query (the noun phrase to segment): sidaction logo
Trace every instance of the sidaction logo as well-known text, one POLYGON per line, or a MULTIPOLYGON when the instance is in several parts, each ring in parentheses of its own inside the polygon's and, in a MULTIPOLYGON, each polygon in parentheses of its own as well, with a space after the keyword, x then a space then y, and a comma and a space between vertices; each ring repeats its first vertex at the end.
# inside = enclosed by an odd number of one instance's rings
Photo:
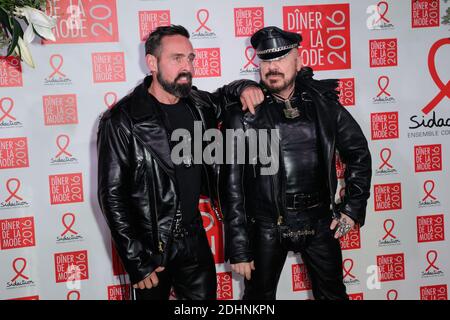
POLYGON ((245 60, 246 58, 245 64, 241 67, 240 72, 241 75, 248 74, 258 74, 260 69, 259 66, 256 62, 255 64, 255 59, 257 58, 256 54, 256 50, 251 46, 247 46, 245 50, 245 60))
POLYGON ((431 46, 428 57, 428 66, 431 78, 435 83, 438 89, 436 94, 434 97, 430 97, 430 102, 422 108, 422 115, 412 115, 410 118, 410 124, 409 129, 413 130, 418 129, 425 130, 427 131, 421 131, 408 133, 408 138, 429 137, 444 135, 450 135, 450 118, 439 117, 434 110, 439 106, 443 107, 450 98, 450 80, 444 83, 437 72, 436 63, 436 56, 439 49, 446 45, 450 45, 450 38, 444 38, 437 41, 431 46), (439 130, 428 130, 431 129, 436 129, 439 128, 439 130))
POLYGON ((217 36, 215 32, 207 25, 208 21, 209 21, 210 15, 209 11, 206 9, 199 9, 196 14, 196 18, 199 24, 197 28, 191 35, 192 39, 209 39, 216 38, 217 36))
POLYGON ((73 213, 67 212, 69 213, 65 213, 62 217, 62 225, 64 226, 64 230, 57 238, 57 243, 80 241, 83 241, 83 237, 74 227, 76 221, 76 217, 73 213))
POLYGON ((47 85, 68 85, 72 84, 72 82, 63 71, 62 68, 64 61, 63 56, 59 54, 55 54, 51 56, 50 57, 49 62, 52 69, 52 73, 47 77, 44 80, 44 84, 47 85))
POLYGON ((14 107, 14 100, 9 97, 5 97, 0 99, 0 129, 2 128, 6 128, 21 127, 23 126, 21 122, 17 120, 17 119, 12 112, 14 107))
POLYGON ((394 26, 388 16, 389 6, 388 2, 384 1, 381 1, 374 5, 367 6, 366 13, 370 15, 366 21, 367 28, 370 30, 381 30, 394 29, 394 26))
POLYGON ((57 164, 65 164, 78 163, 78 161, 68 149, 70 143, 70 139, 68 135, 63 134, 58 136, 56 140, 56 144, 58 149, 58 151, 55 155, 51 160, 50 162, 52 165, 57 164))
POLYGON ((435 250, 431 250, 426 253, 427 266, 425 270, 421 272, 421 278, 437 277, 441 277, 445 274, 444 273, 439 267, 436 263, 438 258, 438 252, 435 250))
POLYGON ((21 186, 21 182, 19 179, 15 178, 11 178, 6 181, 6 189, 8 193, 8 195, 6 199, 0 203, 0 209, 9 209, 16 208, 29 207, 30 205, 19 191, 21 186))
POLYGON ((35 284, 25 272, 25 271, 27 267, 27 260, 21 257, 15 259, 12 264, 12 267, 15 273, 14 277, 9 281, 8 280, 6 288, 8 289, 12 289, 27 286, 32 286, 35 284))

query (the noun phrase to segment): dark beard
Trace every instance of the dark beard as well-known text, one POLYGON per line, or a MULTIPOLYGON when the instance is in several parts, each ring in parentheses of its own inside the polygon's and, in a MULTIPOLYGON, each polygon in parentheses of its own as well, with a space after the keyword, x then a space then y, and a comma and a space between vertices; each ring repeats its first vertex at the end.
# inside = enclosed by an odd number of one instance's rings
POLYGON ((183 98, 188 96, 191 90, 192 86, 192 74, 188 72, 184 72, 179 74, 174 80, 173 82, 169 82, 164 80, 162 75, 161 72, 157 72, 157 79, 165 91, 179 98, 183 98), (187 77, 188 79, 188 83, 184 84, 178 84, 177 81, 182 77, 187 77))

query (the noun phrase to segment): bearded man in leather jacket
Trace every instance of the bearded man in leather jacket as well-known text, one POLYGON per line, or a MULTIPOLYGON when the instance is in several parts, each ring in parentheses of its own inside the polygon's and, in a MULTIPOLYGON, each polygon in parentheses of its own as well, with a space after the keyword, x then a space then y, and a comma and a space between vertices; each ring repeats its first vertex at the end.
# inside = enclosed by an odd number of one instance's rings
MULTIPOLYGON (((342 273, 342 256, 339 239, 346 234, 357 224, 364 225, 367 200, 370 194, 371 170, 371 158, 366 139, 359 125, 345 108, 339 103, 336 89, 337 80, 314 80, 312 70, 302 66, 298 48, 301 38, 299 34, 284 31, 276 27, 265 27, 252 36, 251 43, 261 61, 260 68, 261 84, 266 95, 265 100, 256 110, 255 115, 245 114, 237 108, 229 112, 223 124, 224 128, 248 130, 277 129, 279 147, 273 155, 279 160, 278 171, 274 174, 262 174, 261 169, 265 167, 259 160, 242 164, 226 164, 221 173, 225 230, 226 256, 235 272, 245 276, 245 289, 243 299, 275 299, 279 278, 289 251, 300 253, 308 271, 315 299, 348 299, 342 273), (345 180, 345 195, 338 204, 335 198, 337 183, 335 160, 336 150, 346 165, 345 180)), ((236 151, 239 139, 231 139, 236 151)), ((247 134, 245 140, 247 151, 249 140, 247 134)))
POLYGON ((170 156, 174 145, 170 135, 179 128, 185 131, 188 143, 194 142, 194 126, 199 125, 202 129, 216 128, 224 106, 231 99, 239 100, 253 112, 253 106, 263 101, 263 92, 253 82, 241 80, 219 89, 214 95, 192 87, 193 62, 195 55, 188 32, 183 26, 158 27, 149 37, 145 44, 146 62, 152 74, 101 117, 98 133, 98 199, 119 255, 134 287, 137 299, 168 299, 172 286, 178 299, 216 299, 216 276, 214 260, 206 237, 198 207, 200 193, 210 197, 213 208, 217 194, 214 168, 194 159, 192 153, 180 155, 181 162, 170 156))

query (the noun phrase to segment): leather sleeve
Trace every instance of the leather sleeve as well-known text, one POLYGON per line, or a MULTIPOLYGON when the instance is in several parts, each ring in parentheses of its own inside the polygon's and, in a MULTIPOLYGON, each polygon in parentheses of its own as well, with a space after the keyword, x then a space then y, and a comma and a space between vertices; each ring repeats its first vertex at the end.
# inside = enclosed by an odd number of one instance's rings
POLYGON ((154 256, 148 254, 145 249, 132 223, 132 213, 129 209, 128 198, 130 178, 130 165, 128 157, 129 153, 130 136, 130 132, 122 125, 108 116, 104 116, 100 122, 97 137, 98 165, 98 199, 102 212, 111 231, 111 234, 119 255, 125 268, 128 273, 133 284, 142 280, 153 272, 158 266, 154 256))
POLYGON ((216 111, 216 116, 219 121, 222 121, 224 118, 224 112, 226 107, 231 104, 236 103, 240 101, 240 96, 244 90, 248 87, 253 86, 260 87, 258 83, 254 81, 246 79, 242 79, 240 80, 236 80, 218 89, 214 92, 209 95, 213 103, 217 106, 216 111))
MULTIPOLYGON (((225 259, 230 261, 230 263, 249 262, 253 260, 253 255, 251 249, 245 207, 245 192, 243 183, 245 166, 244 164, 237 164, 237 147, 238 139, 245 139, 245 135, 241 135, 231 141, 226 140, 226 133, 224 133, 225 141, 224 145, 228 147, 233 146, 230 158, 234 159, 233 163, 228 162, 222 166, 220 180, 220 192, 222 200, 222 207, 224 215, 225 235, 225 259)), ((235 129, 244 131, 242 120, 243 113, 240 109, 240 104, 234 104, 227 113, 222 128, 224 132, 227 129, 235 129)), ((228 150, 224 153, 227 154, 228 150)))
POLYGON ((346 165, 345 178, 345 196, 340 208, 341 211, 349 216, 362 226, 365 222, 367 200, 370 195, 371 178, 372 174, 371 157, 367 141, 359 125, 349 112, 337 102, 336 103, 340 109, 338 114, 337 123, 337 127, 336 146, 343 161, 346 165))
POLYGON ((311 84, 314 88, 316 92, 320 92, 322 97, 325 98, 325 103, 333 107, 332 114, 336 113, 336 147, 343 162, 346 164, 345 178, 345 195, 343 201, 339 206, 341 212, 348 215, 356 222, 363 226, 365 222, 367 200, 370 196, 370 191, 372 171, 371 164, 371 156, 367 141, 359 125, 346 108, 340 104, 337 90, 338 80, 334 79, 318 80, 313 79, 313 70, 308 67, 303 67, 299 73, 298 77, 311 84))

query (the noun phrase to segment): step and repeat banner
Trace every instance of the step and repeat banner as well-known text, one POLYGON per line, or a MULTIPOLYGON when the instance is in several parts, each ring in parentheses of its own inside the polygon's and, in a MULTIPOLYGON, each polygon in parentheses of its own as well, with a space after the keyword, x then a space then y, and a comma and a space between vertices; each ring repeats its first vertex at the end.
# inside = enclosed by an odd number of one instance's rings
MULTIPOLYGON (((317 79, 340 78, 341 102, 359 122, 369 142, 373 158, 373 181, 365 226, 352 232, 341 240, 344 258, 343 273, 348 292, 352 299, 447 299, 450 280, 449 220, 450 112, 450 0, 389 0, 385 1, 357 0, 286 0, 282 1, 246 0, 223 1, 219 0, 50 0, 47 13, 57 16, 56 42, 32 43, 31 50, 37 66, 33 70, 15 58, 0 57, 0 299, 127 299, 130 295, 128 279, 113 247, 109 232, 97 203, 96 135, 99 116, 134 87, 148 73, 144 58, 144 41, 148 33, 160 25, 182 24, 189 30, 196 53, 194 83, 201 89, 211 91, 235 79, 243 78, 258 79, 259 62, 248 40, 257 29, 271 25, 302 34, 304 40, 299 51, 304 64, 313 67, 317 79)), ((200 207, 216 263, 219 299, 240 299, 243 291, 243 278, 232 273, 229 265, 223 261, 223 227, 212 215, 207 199, 201 199, 200 207)), ((302 258, 293 254, 288 256, 279 284, 277 299, 312 299, 311 286, 302 258)), ((339 178, 344 177, 345 165, 337 161, 339 178)))

